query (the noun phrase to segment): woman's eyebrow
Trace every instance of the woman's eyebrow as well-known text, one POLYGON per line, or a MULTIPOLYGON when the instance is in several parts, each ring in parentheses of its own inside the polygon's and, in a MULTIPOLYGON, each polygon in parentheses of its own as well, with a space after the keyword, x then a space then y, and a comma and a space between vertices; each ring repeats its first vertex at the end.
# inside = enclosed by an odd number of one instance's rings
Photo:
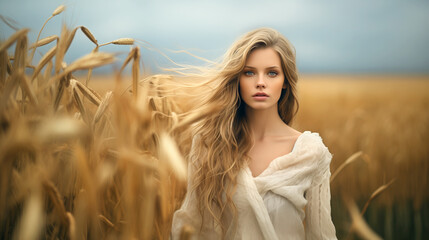
POLYGON ((249 66, 244 66, 244 68, 257 69, 255 67, 249 66))
POLYGON ((267 69, 271 69, 280 68, 279 66, 270 66, 272 67, 267 67, 267 69))

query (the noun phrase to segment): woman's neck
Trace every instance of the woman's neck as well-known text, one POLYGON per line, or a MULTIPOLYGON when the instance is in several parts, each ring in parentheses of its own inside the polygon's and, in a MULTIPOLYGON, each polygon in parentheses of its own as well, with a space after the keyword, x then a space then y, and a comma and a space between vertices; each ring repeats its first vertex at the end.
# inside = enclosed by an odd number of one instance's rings
POLYGON ((246 107, 246 116, 252 136, 255 141, 261 141, 268 137, 280 134, 279 130, 283 130, 287 126, 281 119, 278 113, 277 107, 269 108, 271 109, 257 110, 246 107))

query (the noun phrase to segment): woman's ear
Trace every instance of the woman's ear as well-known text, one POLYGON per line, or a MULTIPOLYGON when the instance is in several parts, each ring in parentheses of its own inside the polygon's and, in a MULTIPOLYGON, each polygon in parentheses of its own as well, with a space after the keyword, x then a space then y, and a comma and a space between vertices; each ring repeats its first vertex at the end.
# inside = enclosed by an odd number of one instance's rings
POLYGON ((284 81, 282 88, 282 89, 286 89, 286 83, 284 81))

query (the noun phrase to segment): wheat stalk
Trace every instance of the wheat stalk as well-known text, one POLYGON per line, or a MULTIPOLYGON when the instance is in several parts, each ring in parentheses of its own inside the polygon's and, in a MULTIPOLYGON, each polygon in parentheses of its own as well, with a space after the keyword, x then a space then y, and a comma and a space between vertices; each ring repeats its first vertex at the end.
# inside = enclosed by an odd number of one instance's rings
POLYGON ((108 106, 112 96, 112 91, 109 91, 109 93, 108 91, 99 105, 99 107, 98 107, 94 117, 93 124, 91 125, 95 126, 96 122, 97 124, 105 112, 108 106))
POLYGON ((109 226, 109 227, 114 228, 115 226, 111 221, 104 216, 100 214, 99 216, 100 220, 101 220, 109 226))
POLYGON ((116 40, 115 40, 111 42, 112 44, 121 45, 133 45, 134 43, 134 39, 130 38, 121 38, 116 40))
POLYGON ((57 46, 54 46, 46 53, 45 54, 40 60, 34 71, 31 79, 34 80, 43 68, 48 62, 52 60, 52 59, 55 55, 57 50, 57 46))
MULTIPOLYGON (((37 42, 39 41, 41 33, 48 21, 53 18, 53 17, 58 15, 64 11, 65 10, 65 6, 64 5, 60 5, 54 10, 52 14, 44 23, 38 34, 36 41, 37 42)), ((30 61, 31 62, 34 56, 34 55, 36 48, 34 48, 29 59, 30 61)))
POLYGON ((383 239, 379 237, 368 225, 359 213, 358 209, 355 203, 350 198, 346 197, 344 197, 346 205, 351 216, 352 220, 352 225, 350 229, 350 232, 355 232, 360 235, 363 239, 374 240, 379 240, 383 239))
POLYGON ((19 39, 26 35, 29 31, 29 29, 25 28, 18 31, 13 34, 4 42, 0 45, 0 52, 6 51, 9 47, 10 47, 19 39))
POLYGON ((359 152, 357 152, 352 155, 344 162, 338 167, 332 175, 330 179, 331 184, 333 181, 337 176, 344 168, 352 163, 358 159, 363 154, 360 150, 359 152))
MULTIPOLYGON (((87 77, 85 82, 85 86, 89 86, 88 85, 92 76, 92 73, 93 69, 91 68, 88 69, 87 77)), ((98 43, 95 48, 94 48, 92 52, 95 53, 93 52, 98 52, 99 48, 99 47, 98 43)))
POLYGON ((68 224, 68 218, 67 213, 65 209, 63 201, 60 194, 54 184, 48 180, 44 180, 46 181, 43 181, 43 187, 48 196, 50 201, 54 204, 54 208, 55 208, 57 212, 57 216, 59 216, 63 224, 68 224))
POLYGON ((68 232, 69 230, 69 237, 71 240, 75 240, 76 238, 76 225, 75 220, 73 216, 70 212, 68 212, 66 213, 69 227, 68 232))
POLYGON ((108 64, 112 63, 114 61, 114 57, 113 55, 108 53, 97 52, 95 53, 91 53, 86 55, 70 64, 64 71, 60 76, 66 75, 72 72, 77 70, 81 70, 90 68, 94 68, 108 64))
POLYGON ((22 216, 20 220, 19 229, 16 233, 16 239, 37 239, 43 228, 44 222, 42 210, 43 206, 43 202, 41 194, 39 189, 35 189, 30 196, 25 204, 22 216))
POLYGON ((99 106, 101 102, 101 96, 96 92, 90 88, 84 85, 78 81, 74 79, 72 79, 74 85, 79 89, 82 94, 86 97, 93 103, 97 106, 99 106))
MULTIPOLYGON (((62 238, 79 239, 91 236, 96 239, 118 236, 125 239, 133 236, 139 239, 154 238, 167 239, 170 219, 177 204, 172 204, 176 191, 183 191, 186 169, 178 147, 171 136, 159 134, 165 132, 171 133, 170 128, 181 120, 170 108, 175 107, 167 99, 156 97, 157 107, 162 111, 154 115, 148 105, 150 94, 148 88, 144 88, 137 95, 140 72, 140 49, 134 46, 125 65, 133 61, 133 94, 136 101, 130 101, 133 96, 108 92, 102 99, 97 92, 81 83, 73 74, 77 70, 88 69, 87 84, 93 68, 114 62, 114 55, 98 52, 97 40, 87 28, 81 26, 70 31, 64 27, 59 35, 50 36, 37 41, 30 46, 32 50, 56 41, 56 45, 47 51, 34 67, 25 62, 32 53, 27 50, 27 30, 20 31, 1 44, 0 61, 1 92, 0 115, 1 124, 0 133, 0 159, 1 169, 11 170, 16 185, 19 189, 19 198, 12 198, 6 195, 10 185, 8 174, 0 174, 0 202, 3 210, 19 204, 25 204, 31 197, 25 189, 28 181, 42 186, 49 209, 38 208, 41 217, 48 220, 36 226, 26 212, 22 216, 15 210, 10 210, 11 215, 0 211, 1 236, 34 237, 34 230, 21 228, 19 222, 26 220, 38 229, 48 228, 42 233, 44 238, 62 238), (78 28, 97 46, 93 52, 69 64, 65 61, 64 57, 74 38, 78 28), (17 173, 13 167, 5 164, 4 158, 23 168, 44 169, 44 177, 33 175, 34 171, 17 173), (10 158, 16 151, 15 141, 32 154, 22 154, 23 159, 10 158), (7 51, 16 42, 14 57, 8 57, 7 51), (93 119, 89 119, 93 105, 98 106, 93 119), (34 68, 33 74, 27 76, 26 67, 34 68), (91 105, 83 102, 87 98, 91 101, 91 105), (54 112, 45 106, 53 105, 54 112), (107 115, 107 110, 112 104, 112 108, 107 115), (9 138, 2 138, 5 132, 9 138), (175 183, 177 178, 183 184, 175 183), (6 140, 13 144, 3 144, 6 140), (170 186, 178 187, 172 190, 170 186)), ((120 45, 133 45, 134 39, 122 38, 109 43, 120 45)), ((60 8, 52 15, 57 15, 64 10, 60 8)))
POLYGON ((21 85, 21 87, 28 96, 29 96, 30 100, 34 105, 38 105, 38 101, 36 96, 30 83, 27 77, 23 74, 19 74, 19 76, 15 76, 18 78, 16 79, 20 79, 21 85))
POLYGON ((6 51, 2 51, 1 53, 0 51, 0 89, 3 89, 4 85, 5 84, 8 72, 7 71, 7 66, 9 61, 8 58, 7 53, 6 51))
POLYGON ((390 186, 393 184, 396 179, 392 179, 389 183, 383 185, 378 188, 372 193, 370 197, 365 204, 361 212, 362 217, 365 213, 371 201, 373 200, 390 186))
POLYGON ((187 176, 187 170, 185 162, 181 155, 179 150, 174 140, 168 135, 164 133, 165 134, 161 134, 159 141, 160 146, 160 150, 159 154, 162 160, 163 160, 168 162, 168 166, 171 166, 171 170, 172 170, 179 180, 185 181, 187 176))
POLYGON ((77 70, 80 70, 94 68, 108 64, 112 63, 115 59, 112 54, 105 53, 99 52, 94 52, 96 53, 91 53, 84 56, 79 59, 78 59, 65 68, 64 71, 55 76, 51 81, 55 82, 56 81, 68 75, 77 70))
POLYGON ((80 28, 83 33, 95 44, 98 45, 98 42, 94 36, 86 27, 82 26, 80 28))
POLYGON ((84 121, 88 123, 87 115, 86 112, 86 108, 85 108, 82 100, 79 94, 76 89, 76 81, 72 81, 74 82, 71 82, 72 95, 73 95, 74 102, 76 106, 79 110, 81 114, 84 121))
POLYGON ((46 45, 54 41, 59 39, 60 38, 56 35, 53 35, 42 39, 37 42, 32 44, 29 48, 30 49, 36 48, 42 46, 46 45))
MULTIPOLYGON (((2 93, 0 105, 0 110, 2 113, 5 112, 9 105, 16 105, 16 101, 12 101, 13 96, 12 95, 16 92, 19 85, 20 81, 13 81, 9 80, 8 82, 7 80, 3 89, 4 93, 2 93)), ((13 77, 15 78, 18 73, 14 73, 13 77)))
POLYGON ((114 40, 110 42, 109 42, 99 45, 100 47, 103 46, 110 44, 121 45, 133 45, 135 40, 132 38, 122 38, 114 40))
POLYGON ((138 90, 139 72, 140 54, 140 49, 141 48, 137 47, 136 48, 133 59, 132 71, 133 79, 133 93, 134 99, 137 99, 138 95, 138 90))
POLYGON ((59 82, 58 87, 58 89, 56 93, 55 98, 53 105, 53 108, 55 112, 57 111, 62 97, 64 92, 65 86, 67 80, 64 78, 59 82))
POLYGON ((39 88, 38 87, 39 91, 41 89, 42 91, 45 90, 46 85, 43 84, 46 84, 48 82, 51 75, 52 70, 53 68, 53 64, 52 60, 48 60, 50 61, 47 61, 46 67, 43 75, 38 79, 37 84, 39 88), (43 87, 43 88, 41 87, 42 85, 43 87))

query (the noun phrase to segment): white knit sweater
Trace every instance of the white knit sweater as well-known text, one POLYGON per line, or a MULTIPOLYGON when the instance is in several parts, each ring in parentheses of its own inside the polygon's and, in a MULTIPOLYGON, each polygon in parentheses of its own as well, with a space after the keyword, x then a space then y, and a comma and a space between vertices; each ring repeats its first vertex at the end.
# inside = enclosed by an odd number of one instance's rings
MULTIPOLYGON (((329 184, 330 172, 329 166, 332 156, 323 143, 319 134, 307 131, 299 136, 291 153, 274 159, 264 171, 258 177, 253 177, 249 168, 245 168, 239 173, 237 190, 233 197, 238 213, 238 219, 236 228, 232 223, 232 215, 227 215, 221 220, 227 228, 226 239, 265 239, 269 240, 284 239, 336 239, 334 226, 331 219, 330 194, 330 188, 329 184)), ((221 239, 221 230, 215 224, 209 213, 204 214, 204 225, 201 226, 202 218, 197 208, 195 193, 191 190, 187 193, 181 208, 174 213, 172 232, 172 239, 175 240, 179 238, 182 227, 186 224, 191 225, 196 231, 193 239, 221 239)))

